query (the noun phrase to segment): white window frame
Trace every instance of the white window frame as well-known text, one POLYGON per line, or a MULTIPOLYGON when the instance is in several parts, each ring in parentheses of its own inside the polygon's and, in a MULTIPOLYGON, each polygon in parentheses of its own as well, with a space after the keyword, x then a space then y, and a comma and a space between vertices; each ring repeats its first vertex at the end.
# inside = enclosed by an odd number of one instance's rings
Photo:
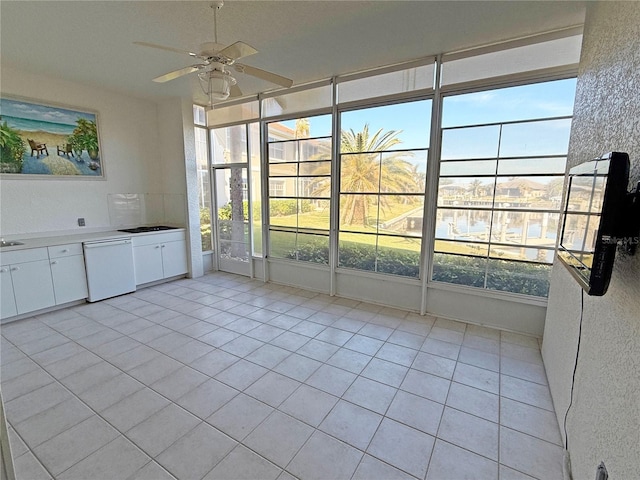
MULTIPOLYGON (((442 86, 440 80, 443 61, 462 58, 581 33, 580 28, 573 28, 465 51, 448 53, 437 57, 433 90, 409 92, 340 104, 336 104, 336 93, 339 82, 391 72, 416 62, 338 77, 286 90, 279 90, 249 98, 252 103, 257 99, 261 136, 262 170, 263 258, 253 259, 263 261, 263 279, 299 286, 331 294, 361 299, 414 310, 463 319, 468 312, 478 310, 477 305, 461 310, 446 310, 459 299, 474 299, 494 305, 503 305, 497 310, 519 312, 525 310, 532 314, 521 314, 521 326, 495 325, 500 327, 540 334, 540 308, 546 307, 547 299, 506 292, 489 290, 430 281, 435 233, 434 227, 439 173, 439 162, 434 152, 439 152, 443 96, 448 94, 463 93, 577 77, 577 64, 566 65, 470 81, 465 83, 442 86), (344 277, 337 267, 337 200, 339 196, 338 182, 336 178, 340 132, 339 112, 345 109, 365 108, 377 102, 393 103, 418 99, 427 95, 433 96, 431 128, 422 242, 421 262, 422 280, 416 280, 393 276, 393 282, 382 274, 364 272, 351 272, 351 277, 344 277), (275 121, 312 116, 331 112, 333 120, 333 170, 329 263, 328 276, 307 279, 307 272, 318 271, 324 275, 326 267, 318 265, 268 258, 268 201, 268 159, 267 124, 275 121), (318 108, 271 116, 263 115, 262 100, 283 98, 290 92, 294 93, 330 84, 333 90, 332 105, 326 108, 318 108), (386 292, 368 297, 350 288, 354 285, 374 285, 376 281, 386 285, 386 292), (527 317, 536 317, 536 325, 530 328, 526 325, 527 317), (416 305, 413 296, 416 291, 422 299, 416 305), (270 275, 271 267, 278 275, 270 275), (357 277, 360 281, 349 280, 357 277)), ((224 103, 219 107, 241 105, 245 99, 224 103)), ((488 315, 495 316, 495 310, 487 308, 488 315)), ((432 56, 417 63, 433 61, 432 56)), ((208 111, 208 118, 216 114, 208 111)), ((485 322, 492 323, 488 316, 485 322)), ((484 322, 483 317, 475 321, 484 322)))

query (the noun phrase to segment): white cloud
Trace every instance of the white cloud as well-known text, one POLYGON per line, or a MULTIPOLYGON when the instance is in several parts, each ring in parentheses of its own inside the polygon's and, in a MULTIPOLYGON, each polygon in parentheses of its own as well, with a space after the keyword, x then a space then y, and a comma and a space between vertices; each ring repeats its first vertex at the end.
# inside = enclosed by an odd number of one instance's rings
POLYGON ((474 104, 486 104, 492 102, 494 102, 497 96, 496 92, 480 92, 470 95, 464 95, 448 97, 448 101, 453 102, 459 103, 474 104))

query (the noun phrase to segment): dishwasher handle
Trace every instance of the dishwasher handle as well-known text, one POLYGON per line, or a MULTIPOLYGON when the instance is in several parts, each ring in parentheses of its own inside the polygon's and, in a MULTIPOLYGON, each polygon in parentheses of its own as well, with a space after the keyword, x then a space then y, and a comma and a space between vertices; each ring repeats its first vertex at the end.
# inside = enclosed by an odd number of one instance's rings
POLYGON ((121 239, 123 240, 105 241, 96 242, 88 243, 84 243, 83 245, 85 249, 99 248, 119 245, 130 244, 132 240, 128 239, 121 239))

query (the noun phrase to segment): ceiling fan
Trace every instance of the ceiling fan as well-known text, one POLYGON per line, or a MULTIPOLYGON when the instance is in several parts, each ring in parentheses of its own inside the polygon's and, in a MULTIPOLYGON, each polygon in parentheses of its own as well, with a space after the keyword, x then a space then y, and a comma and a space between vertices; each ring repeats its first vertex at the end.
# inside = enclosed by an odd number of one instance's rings
POLYGON ((218 0, 210 5, 214 12, 214 37, 215 41, 202 44, 198 53, 146 42, 134 42, 134 44, 173 52, 186 54, 201 61, 200 63, 176 70, 154 78, 154 82, 163 83, 198 71, 198 76, 203 91, 208 98, 210 108, 215 100, 224 100, 230 97, 242 96, 242 92, 238 86, 236 78, 231 74, 231 67, 237 72, 256 77, 287 88, 292 86, 293 81, 286 77, 251 66, 237 63, 238 59, 258 53, 256 49, 240 40, 226 47, 218 43, 217 34, 217 13, 224 4, 222 0, 218 0))

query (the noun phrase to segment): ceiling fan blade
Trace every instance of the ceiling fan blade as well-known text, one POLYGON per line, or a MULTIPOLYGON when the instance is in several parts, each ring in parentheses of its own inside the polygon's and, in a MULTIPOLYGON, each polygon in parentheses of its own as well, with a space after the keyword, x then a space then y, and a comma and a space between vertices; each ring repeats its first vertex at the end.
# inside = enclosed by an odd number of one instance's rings
POLYGON ((163 83, 180 77, 197 71, 204 67, 203 65, 195 65, 187 67, 174 71, 170 72, 160 76, 153 79, 153 81, 159 83, 163 83))
POLYGON ((171 47, 168 47, 156 44, 145 42, 141 42, 135 41, 134 44, 147 47, 178 53, 185 54, 189 55, 193 57, 197 57, 199 56, 195 53, 184 50, 171 47))
POLYGON ((293 85, 293 80, 287 78, 258 68, 246 65, 240 64, 235 64, 234 67, 236 71, 250 75, 282 86, 288 88, 293 85))
POLYGON ((230 87, 230 97, 241 97, 243 94, 241 90, 237 85, 234 85, 230 87))
POLYGON ((251 55, 258 53, 256 49, 249 45, 243 42, 239 41, 231 45, 216 53, 234 60, 251 55))

